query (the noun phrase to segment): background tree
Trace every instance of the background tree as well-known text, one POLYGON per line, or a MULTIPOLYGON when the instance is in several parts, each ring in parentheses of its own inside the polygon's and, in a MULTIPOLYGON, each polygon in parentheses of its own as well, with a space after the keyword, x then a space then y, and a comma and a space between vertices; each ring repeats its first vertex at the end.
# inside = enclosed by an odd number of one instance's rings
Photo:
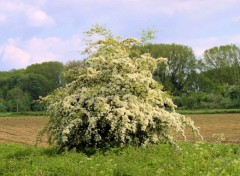
POLYGON ((168 69, 164 68, 164 65, 158 65, 158 67, 153 74, 155 79, 160 82, 164 85, 165 89, 172 93, 174 96, 178 96, 184 93, 190 92, 196 89, 196 81, 195 83, 196 75, 197 63, 196 58, 191 48, 187 46, 174 44, 146 44, 146 45, 134 47, 133 50, 133 56, 138 55, 135 53, 141 54, 147 52, 151 54, 151 56, 155 58, 164 57, 168 59, 168 63, 167 65, 168 69))
POLYGON ((2 109, 9 111, 42 110, 43 110, 42 105, 40 105, 36 101, 40 96, 44 96, 51 92, 55 89, 62 85, 62 81, 61 77, 63 73, 63 64, 59 62, 45 62, 41 64, 34 64, 27 67, 27 69, 12 70, 4 72, 0 72, 0 99, 2 99, 1 104, 2 109), (17 100, 15 96, 13 95, 17 93, 16 89, 18 92, 22 92, 20 98, 19 96, 17 100))
POLYGON ((85 72, 86 72, 86 69, 87 65, 83 59, 83 61, 77 60, 71 60, 73 61, 68 61, 64 66, 64 79, 66 83, 69 83, 76 79, 77 76, 79 76, 85 72))
POLYGON ((62 63, 58 62, 54 61, 56 62, 44 62, 40 64, 35 64, 31 65, 26 68, 26 73, 33 73, 45 76, 51 84, 51 90, 53 90, 61 86, 62 86, 62 79, 61 79, 64 67, 62 63))
POLYGON ((28 92, 30 96, 31 96, 33 100, 35 100, 39 99, 40 96, 45 96, 54 89, 51 87, 51 83, 45 76, 38 74, 30 73, 26 73, 21 79, 19 85, 19 87, 21 87, 23 91, 28 92))
POLYGON ((7 111, 7 107, 6 106, 3 98, 0 98, 0 112, 6 112, 7 111))
POLYGON ((156 35, 158 31, 156 30, 148 29, 144 29, 142 30, 141 39, 141 44, 143 45, 151 43, 151 40, 152 42, 155 38, 156 40, 156 35))
POLYGON ((11 111, 19 112, 20 111, 29 111, 30 109, 30 99, 28 94, 24 93, 21 89, 17 88, 12 88, 14 89, 9 90, 7 96, 7 101, 10 112, 11 111))
POLYGON ((205 51, 204 54, 202 61, 202 71, 205 72, 211 72, 207 75, 212 81, 217 83, 221 85, 222 86, 227 84, 229 85, 240 84, 240 50, 237 46, 232 44, 233 45, 227 45, 216 47, 211 48, 205 51))

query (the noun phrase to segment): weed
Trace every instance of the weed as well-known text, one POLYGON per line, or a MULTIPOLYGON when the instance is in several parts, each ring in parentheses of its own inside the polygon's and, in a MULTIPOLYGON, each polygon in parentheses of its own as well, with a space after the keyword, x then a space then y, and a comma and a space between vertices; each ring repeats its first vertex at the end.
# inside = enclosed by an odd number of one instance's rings
POLYGON ((240 146, 235 144, 209 143, 202 142, 196 143, 181 142, 179 144, 183 151, 177 151, 166 144, 154 145, 145 148, 139 147, 132 147, 130 146, 120 150, 116 148, 103 153, 101 152, 97 152, 88 157, 85 153, 74 151, 57 154, 55 148, 43 148, 25 147, 20 145, 8 144, 0 144, 0 175, 56 175, 60 176, 71 175, 98 175, 103 176, 107 175, 118 176, 133 176, 142 175, 144 176, 159 175, 215 175, 219 174, 226 175, 237 175, 240 171, 240 158, 239 156, 240 146))

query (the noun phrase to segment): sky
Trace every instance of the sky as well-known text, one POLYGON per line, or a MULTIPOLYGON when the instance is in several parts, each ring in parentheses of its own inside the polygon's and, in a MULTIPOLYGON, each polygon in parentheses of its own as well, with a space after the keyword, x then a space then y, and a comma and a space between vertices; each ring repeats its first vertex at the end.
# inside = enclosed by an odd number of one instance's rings
POLYGON ((79 60, 83 58, 80 54, 84 47, 83 32, 87 31, 96 23, 104 25, 111 30, 114 35, 118 35, 125 38, 130 37, 140 38, 142 29, 152 29, 158 31, 157 38, 154 42, 159 43, 173 43, 186 45, 192 48, 196 56, 200 57, 206 49, 216 46, 231 44, 235 44, 240 47, 240 0, 0 0, 0 71, 8 71, 14 69, 26 68, 29 65, 49 61, 58 61, 64 63, 70 60, 79 60))

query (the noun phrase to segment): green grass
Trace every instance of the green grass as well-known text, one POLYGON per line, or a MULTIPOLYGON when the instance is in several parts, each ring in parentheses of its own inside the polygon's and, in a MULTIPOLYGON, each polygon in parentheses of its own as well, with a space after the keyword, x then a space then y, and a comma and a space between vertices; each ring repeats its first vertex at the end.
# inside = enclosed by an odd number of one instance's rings
MULTIPOLYGON (((177 112, 181 114, 215 114, 232 113, 240 113, 240 109, 190 109, 192 110, 177 109, 177 112)), ((44 116, 47 114, 43 111, 37 112, 29 111, 31 112, 0 112, 0 117, 10 117, 27 116, 44 116)))
POLYGON ((198 109, 184 110, 178 109, 177 112, 181 114, 220 114, 235 113, 240 113, 240 109, 198 109))
POLYGON ((83 153, 77 153, 76 151, 66 152, 59 154, 56 153, 54 148, 37 148, 11 144, 0 144, 0 175, 13 176, 62 176, 60 175, 67 176, 105 176, 109 175, 114 176, 153 176, 157 175, 176 176, 187 175, 191 176, 214 175, 239 175, 240 171, 240 146, 235 144, 226 144, 198 143, 194 144, 190 143, 180 143, 182 151, 178 151, 167 145, 155 145, 144 148, 140 148, 128 147, 124 149, 113 149, 110 151, 104 153, 98 152, 91 156, 88 156, 83 153))
MULTIPOLYGON (((215 114, 232 113, 240 113, 240 109, 190 109, 192 110, 177 109, 177 112, 181 114, 215 114)), ((39 111, 41 112, 0 112, 0 117, 10 117, 27 116, 43 116, 47 114, 43 111, 39 111)))
POLYGON ((0 112, 0 117, 11 117, 26 116, 43 116, 47 114, 43 111, 39 111, 33 112, 34 111, 31 111, 27 112, 0 112))

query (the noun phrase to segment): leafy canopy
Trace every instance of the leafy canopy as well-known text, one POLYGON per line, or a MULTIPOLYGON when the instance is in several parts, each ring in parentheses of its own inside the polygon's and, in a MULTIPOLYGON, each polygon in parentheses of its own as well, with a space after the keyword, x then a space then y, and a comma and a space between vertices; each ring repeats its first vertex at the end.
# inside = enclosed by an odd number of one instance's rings
POLYGON ((59 149, 68 148, 66 149, 91 147, 92 148, 119 147, 130 144, 131 145, 143 146, 152 143, 167 142, 177 146, 175 139, 175 134, 180 133, 185 139, 184 129, 189 126, 195 133, 199 134, 192 120, 175 112, 175 106, 172 101, 170 96, 162 90, 163 86, 157 82, 152 77, 152 73, 157 67, 158 63, 166 63, 168 59, 162 58, 154 59, 147 53, 135 58, 130 57, 131 47, 139 43, 136 39, 130 38, 123 40, 118 37, 114 37, 103 28, 96 26, 87 33, 90 37, 93 34, 104 34, 104 39, 90 43, 85 51, 89 54, 89 58, 85 60, 85 72, 81 71, 80 75, 76 74, 73 82, 69 83, 66 87, 57 89, 55 92, 42 99, 47 104, 47 110, 50 120, 46 128, 51 142, 55 142, 59 147, 59 149))

